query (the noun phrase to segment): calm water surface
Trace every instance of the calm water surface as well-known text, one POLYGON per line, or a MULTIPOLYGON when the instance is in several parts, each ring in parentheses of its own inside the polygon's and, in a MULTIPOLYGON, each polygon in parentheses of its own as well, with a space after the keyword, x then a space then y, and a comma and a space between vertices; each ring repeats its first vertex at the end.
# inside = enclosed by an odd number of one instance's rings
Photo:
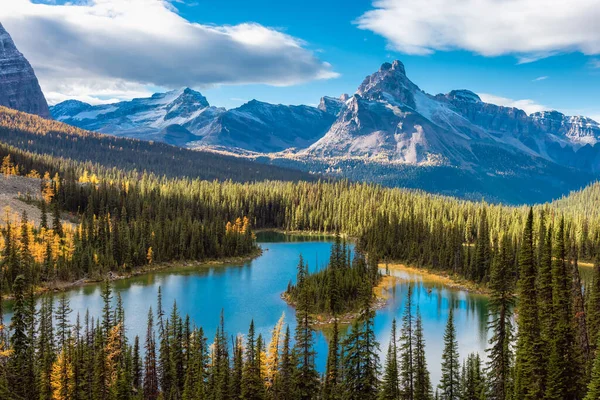
MULTIPOLYGON (((239 265, 211 266, 152 273, 114 282, 114 291, 120 293, 125 308, 127 333, 131 339, 138 335, 142 341, 145 337, 147 313, 150 306, 156 312, 156 294, 160 286, 163 294, 163 305, 168 313, 175 300, 182 315, 189 314, 192 322, 203 327, 209 338, 214 336, 221 311, 224 310, 226 330, 229 334, 246 333, 253 318, 258 332, 270 340, 270 331, 284 312, 292 332, 295 325, 294 310, 279 297, 290 281, 294 281, 299 255, 302 254, 310 269, 322 268, 328 259, 332 242, 330 238, 288 236, 272 233, 260 233, 257 238, 264 251, 263 256, 239 265)), ((471 352, 478 352, 484 357, 487 340, 485 326, 487 318, 487 299, 483 296, 445 287, 441 284, 424 282, 420 275, 401 272, 392 272, 410 282, 400 282, 392 290, 392 296, 386 307, 377 311, 375 322, 376 331, 383 355, 387 348, 392 320, 401 318, 408 286, 413 286, 413 301, 422 314, 428 362, 434 385, 439 381, 444 328, 447 320, 449 308, 453 306, 461 357, 465 357, 471 352)), ((67 292, 73 312, 72 319, 79 313, 83 317, 87 309, 94 317, 101 316, 102 302, 100 297, 101 285, 90 285, 67 292)), ((327 351, 327 340, 324 332, 318 331, 316 335, 317 362, 320 370, 324 370, 327 351)), ((7 302, 8 319, 11 305, 7 302)))

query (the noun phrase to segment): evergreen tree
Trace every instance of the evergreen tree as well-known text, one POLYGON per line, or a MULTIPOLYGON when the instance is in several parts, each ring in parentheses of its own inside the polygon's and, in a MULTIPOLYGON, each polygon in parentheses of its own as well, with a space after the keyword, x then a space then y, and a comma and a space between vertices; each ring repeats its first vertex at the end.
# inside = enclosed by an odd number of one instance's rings
POLYGON ((276 386, 274 391, 276 400, 282 399, 282 400, 295 398, 293 388, 293 380, 295 376, 294 371, 294 361, 292 356, 290 343, 291 337, 289 326, 287 326, 284 336, 279 369, 279 378, 275 384, 276 386))
POLYGON ((514 286, 512 281, 511 266, 513 265, 512 252, 508 236, 502 236, 499 250, 496 254, 492 266, 489 285, 490 293, 488 330, 493 331, 489 342, 490 346, 487 350, 489 359, 487 369, 489 380, 491 400, 504 400, 510 397, 512 391, 511 376, 512 360, 513 356, 512 351, 513 330, 512 321, 513 310, 515 303, 513 292, 514 286))
POLYGON ((425 350, 425 343, 423 331, 422 320, 419 309, 417 307, 417 313, 415 331, 414 361, 415 365, 415 381, 414 400, 430 400, 432 397, 432 390, 430 376, 427 365, 425 350))
POLYGON ((371 307, 372 298, 365 293, 372 293, 369 282, 363 284, 363 293, 361 296, 364 300, 364 308, 358 320, 353 323, 350 333, 344 341, 343 347, 344 349, 343 362, 344 378, 343 387, 344 399, 355 400, 361 399, 366 400, 376 399, 378 394, 379 382, 377 377, 379 372, 379 358, 378 354, 379 346, 376 340, 373 326, 374 312, 371 307))
POLYGON ((390 341, 386 357, 382 382, 379 394, 379 399, 384 400, 396 400, 400 399, 400 386, 399 377, 398 358, 397 343, 396 320, 394 319, 392 323, 392 327, 390 337, 390 341))
POLYGON ((537 306, 538 302, 536 287, 536 278, 535 253, 533 238, 533 210, 530 209, 526 222, 519 252, 519 262, 520 274, 518 286, 519 300, 519 306, 517 323, 519 335, 517 340, 516 359, 515 397, 524 400, 536 400, 543 397, 545 372, 542 353, 543 352, 537 306))
POLYGON ((30 357, 33 345, 32 339, 28 334, 29 321, 32 317, 25 297, 26 284, 24 275, 18 275, 14 282, 13 287, 14 302, 13 303, 13 314, 10 327, 12 334, 10 341, 12 354, 7 365, 8 381, 9 386, 16 396, 25 399, 30 399, 34 398, 34 366, 30 357))
POLYGON ((158 379, 157 371, 156 352, 155 338, 153 317, 152 308, 149 308, 145 348, 143 391, 144 399, 152 400, 156 400, 159 394, 158 379))
POLYGON ((573 324, 572 275, 567 265, 565 239, 565 226, 564 219, 561 219, 559 227, 556 234, 554 252, 552 273, 553 277, 553 314, 554 325, 549 358, 547 387, 545 395, 547 399, 577 399, 581 395, 583 366, 579 349, 576 343, 573 324))
POLYGON ((264 399, 264 386, 261 381, 260 360, 260 353, 257 352, 258 347, 256 341, 255 334, 254 321, 251 321, 249 332, 247 338, 245 359, 242 377, 241 394, 241 398, 244 400, 257 400, 264 399))
POLYGON ((461 387, 461 393, 460 400, 486 400, 485 391, 485 383, 481 367, 481 361, 478 354, 470 354, 466 360, 464 366, 461 387))
POLYGON ((305 281, 307 274, 307 267, 304 263, 301 255, 299 258, 297 284, 300 294, 297 302, 296 311, 295 351, 297 355, 297 359, 298 365, 296 366, 294 380, 294 391, 300 400, 306 400, 314 398, 317 394, 319 385, 318 376, 315 365, 314 337, 312 325, 311 306, 307 293, 304 289, 305 281))
POLYGON ((458 349, 458 345, 456 337, 456 332, 454 324, 453 309, 451 304, 444 336, 444 348, 442 356, 442 374, 439 386, 437 387, 441 390, 440 397, 444 400, 460 400, 460 369, 458 349))
POLYGON ((340 388, 339 390, 340 376, 339 370, 340 362, 339 357, 340 347, 339 330, 337 318, 335 318, 332 333, 331 339, 329 343, 328 355, 324 380, 322 398, 325 400, 333 400, 340 399, 340 388))
POLYGON ((414 400, 414 382, 415 378, 414 351, 414 321, 412 301, 412 286, 408 284, 407 296, 406 296, 404 312, 402 318, 402 333, 400 339, 402 344, 400 350, 400 366, 401 384, 402 398, 408 400, 414 400))

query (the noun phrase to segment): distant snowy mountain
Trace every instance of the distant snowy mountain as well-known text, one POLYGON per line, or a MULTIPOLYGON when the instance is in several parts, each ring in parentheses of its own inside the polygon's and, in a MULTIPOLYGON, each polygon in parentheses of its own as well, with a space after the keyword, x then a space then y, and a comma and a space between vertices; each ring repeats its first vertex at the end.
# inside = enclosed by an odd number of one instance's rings
POLYGON ((308 156, 325 157, 365 157, 382 161, 427 166, 445 165, 463 168, 483 169, 496 161, 488 155, 490 147, 498 149, 497 155, 507 152, 521 155, 522 161, 535 163, 538 158, 566 167, 591 168, 591 172, 600 172, 599 146, 594 146, 600 139, 600 125, 591 119, 583 117, 569 117, 555 111, 536 113, 529 116, 522 110, 485 103, 473 92, 466 90, 456 90, 449 93, 432 96, 422 91, 408 78, 401 62, 384 63, 377 72, 367 77, 359 87, 355 95, 345 102, 336 120, 326 135, 301 153, 308 156))
POLYGON ((200 147, 215 146, 254 152, 276 152, 292 148, 304 148, 318 140, 329 128, 336 116, 315 107, 274 105, 253 100, 237 108, 229 110, 222 108, 211 107, 205 97, 198 92, 187 89, 156 94, 149 98, 143 98, 114 104, 94 106, 76 101, 69 100, 51 107, 52 115, 58 120, 82 128, 120 136, 124 136, 148 140, 157 140, 176 145, 194 148, 200 147), (179 132, 175 137, 171 134, 175 131, 179 132))
POLYGON ((107 105, 95 106, 75 101, 67 101, 50 108, 54 118, 82 128, 122 136, 161 141, 180 146, 229 152, 267 162, 330 175, 377 182, 391 186, 399 185, 476 198, 483 196, 494 199, 515 202, 542 200, 557 196, 600 176, 600 124, 586 117, 564 115, 554 110, 527 115, 523 110, 485 103, 470 90, 454 90, 446 94, 431 95, 424 92, 408 78, 402 62, 395 61, 384 65, 363 81, 354 94, 322 98, 318 107, 275 105, 254 100, 232 110, 211 106, 199 92, 188 89, 156 94, 151 97, 107 105))

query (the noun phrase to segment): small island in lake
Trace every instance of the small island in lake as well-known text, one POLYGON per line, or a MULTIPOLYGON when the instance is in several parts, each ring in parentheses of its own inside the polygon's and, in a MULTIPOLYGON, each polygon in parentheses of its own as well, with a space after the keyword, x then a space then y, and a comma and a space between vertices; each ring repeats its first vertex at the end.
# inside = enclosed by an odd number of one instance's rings
POLYGON ((384 288, 379 285, 390 286, 390 277, 384 277, 379 273, 378 263, 374 260, 369 260, 359 251, 352 252, 337 234, 331 250, 329 262, 326 267, 312 273, 308 272, 308 266, 300 256, 297 279, 296 284, 289 283, 287 289, 281 297, 289 304, 295 307, 300 303, 306 304, 313 317, 313 323, 317 325, 330 324, 337 318, 340 323, 350 323, 359 316, 366 303, 370 303, 375 299, 376 303, 374 307, 379 307, 385 304, 384 288))

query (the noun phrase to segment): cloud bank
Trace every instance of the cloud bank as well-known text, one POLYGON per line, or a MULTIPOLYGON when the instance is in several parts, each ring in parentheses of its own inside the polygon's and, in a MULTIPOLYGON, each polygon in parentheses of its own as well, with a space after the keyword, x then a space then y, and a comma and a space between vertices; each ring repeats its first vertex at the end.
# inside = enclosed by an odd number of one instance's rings
POLYGON ((436 51, 465 50, 486 56, 515 55, 522 62, 527 62, 559 53, 579 51, 587 55, 600 53, 600 8, 597 0, 554 1, 549 4, 547 0, 396 0, 376 0, 373 4, 374 8, 361 16, 356 22, 359 28, 369 30, 386 38, 391 48, 407 54, 426 55, 436 51))
POLYGON ((319 79, 333 78, 337 76, 330 65, 316 57, 303 41, 279 31, 254 23, 225 26, 202 25, 190 22, 178 15, 172 4, 165 0, 91 0, 82 4, 53 5, 33 3, 29 0, 4 0, 0 12, 0 19, 20 49, 32 64, 48 99, 52 103, 68 98, 85 98, 97 102, 148 94, 151 87, 174 88, 185 86, 202 87, 213 85, 257 83, 286 86, 319 79))

